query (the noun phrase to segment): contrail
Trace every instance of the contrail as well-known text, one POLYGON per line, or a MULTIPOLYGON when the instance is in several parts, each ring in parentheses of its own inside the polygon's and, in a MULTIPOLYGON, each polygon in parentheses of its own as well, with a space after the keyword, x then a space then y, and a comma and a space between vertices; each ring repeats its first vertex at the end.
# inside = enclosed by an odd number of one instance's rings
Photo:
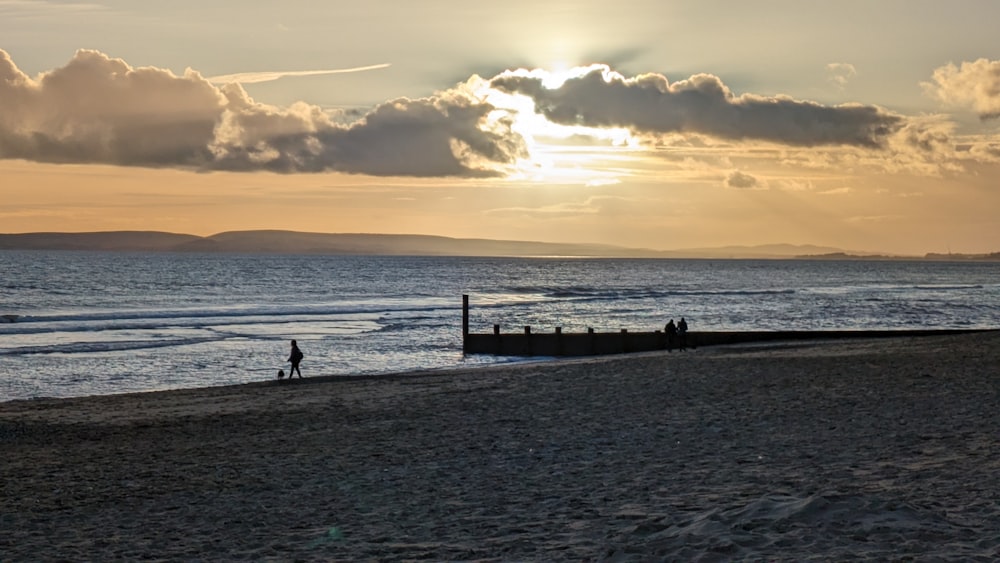
POLYGON ((391 66, 389 63, 342 69, 299 71, 286 71, 252 72, 231 74, 208 77, 207 80, 213 83, 229 83, 236 82, 244 84, 259 83, 277 80, 285 77, 322 75, 360 72, 385 68, 391 66))

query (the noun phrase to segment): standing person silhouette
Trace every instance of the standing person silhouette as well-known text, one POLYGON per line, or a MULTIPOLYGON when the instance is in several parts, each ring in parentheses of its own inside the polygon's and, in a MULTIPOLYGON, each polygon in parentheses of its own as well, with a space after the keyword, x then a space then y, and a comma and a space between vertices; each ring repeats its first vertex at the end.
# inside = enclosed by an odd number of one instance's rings
POLYGON ((288 375, 289 379, 297 372, 300 379, 302 376, 299 365, 304 356, 297 344, 296 340, 291 340, 291 350, 290 355, 287 361, 291 363, 291 367, 288 375))
POLYGON ((678 328, 675 324, 673 319, 670 319, 668 323, 665 326, 665 332, 666 336, 667 348, 668 352, 672 352, 678 332, 678 328))
POLYGON ((687 336, 688 326, 685 319, 682 317, 679 321, 677 325, 677 330, 679 338, 679 349, 683 351, 687 349, 687 336))

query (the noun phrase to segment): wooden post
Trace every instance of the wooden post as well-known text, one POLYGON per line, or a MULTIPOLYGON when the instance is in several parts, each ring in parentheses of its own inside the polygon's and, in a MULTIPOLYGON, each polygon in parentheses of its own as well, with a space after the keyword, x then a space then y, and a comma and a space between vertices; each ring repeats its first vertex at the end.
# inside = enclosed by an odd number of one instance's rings
POLYGON ((494 338, 492 340, 495 354, 503 354, 503 347, 499 324, 493 324, 493 334, 494 338))
POLYGON ((466 352, 468 348, 467 344, 469 332, 469 297, 467 294, 463 294, 462 298, 463 304, 463 323, 462 327, 463 343, 463 352, 466 352))

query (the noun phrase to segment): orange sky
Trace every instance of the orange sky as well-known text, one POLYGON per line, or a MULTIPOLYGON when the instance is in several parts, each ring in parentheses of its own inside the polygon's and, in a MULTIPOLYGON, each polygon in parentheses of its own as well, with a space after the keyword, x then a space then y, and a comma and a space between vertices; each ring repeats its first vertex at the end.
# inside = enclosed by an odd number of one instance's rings
POLYGON ((435 14, 331 3, 305 19, 267 3, 260 13, 226 17, 217 5, 200 7, 202 18, 168 7, 136 7, 124 2, 78 4, 35 2, 0 5, 0 197, 0 232, 158 230, 205 235, 243 229, 434 234, 443 236, 602 243, 661 249, 786 242, 892 253, 1000 251, 1000 49, 989 21, 1000 19, 1000 4, 968 2, 979 10, 945 10, 933 2, 858 4, 809 8, 790 2, 779 19, 776 3, 741 6, 711 2, 690 6, 657 2, 624 2, 612 17, 600 3, 548 4, 542 9, 514 1, 503 16, 444 0, 435 14), (856 19, 851 6, 889 27, 856 28, 839 43, 836 34, 856 19), (736 23, 773 22, 767 42, 736 23), (628 36, 601 34, 603 27, 632 29, 628 36), (825 32, 830 44, 818 45, 805 40, 825 32), (190 21, 217 21, 214 34, 190 21), (934 45, 912 39, 935 30, 934 45), (425 27, 404 25, 422 19, 435 22, 425 27), (342 33, 324 34, 324 21, 342 33))

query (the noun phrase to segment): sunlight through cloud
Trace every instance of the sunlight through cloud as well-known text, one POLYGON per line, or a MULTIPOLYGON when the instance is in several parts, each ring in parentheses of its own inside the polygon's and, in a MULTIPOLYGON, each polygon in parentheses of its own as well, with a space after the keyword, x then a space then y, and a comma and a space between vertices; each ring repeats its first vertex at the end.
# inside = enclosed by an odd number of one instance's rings
MULTIPOLYGON (((534 100, 527 95, 506 92, 493 87, 489 81, 483 81, 476 86, 477 95, 487 103, 497 108, 493 120, 503 116, 511 119, 511 130, 523 137, 530 157, 517 163, 509 179, 536 182, 578 183, 591 186, 620 184, 620 172, 603 169, 599 163, 610 158, 613 153, 625 150, 640 150, 640 141, 626 127, 596 127, 553 122, 537 110, 534 100)), ((501 75, 530 77, 541 81, 545 88, 553 89, 561 87, 567 80, 579 78, 605 66, 591 65, 583 67, 563 68, 551 71, 543 69, 519 69, 505 72, 501 75)))

